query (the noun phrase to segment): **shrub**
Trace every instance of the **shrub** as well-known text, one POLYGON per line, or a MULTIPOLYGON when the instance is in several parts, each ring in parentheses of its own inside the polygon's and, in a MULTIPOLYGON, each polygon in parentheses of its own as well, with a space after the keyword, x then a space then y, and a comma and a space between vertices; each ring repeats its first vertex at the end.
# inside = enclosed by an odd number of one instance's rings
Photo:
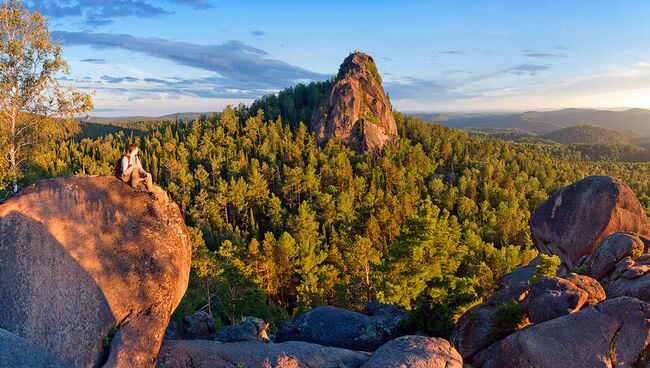
POLYGON ((112 341, 114 337, 118 331, 118 329, 117 327, 113 327, 105 337, 104 336, 103 343, 105 347, 110 347, 112 341))
POLYGON ((580 275, 588 275, 589 273, 588 265, 585 263, 581 263, 583 264, 580 264, 575 267, 574 268, 572 272, 577 274, 580 275))
POLYGON ((366 112, 364 115, 364 119, 376 125, 380 125, 381 123, 381 122, 378 117, 373 114, 369 112, 366 112))
POLYGON ((527 314, 526 307, 512 300, 508 302, 501 303, 496 306, 496 310, 491 332, 494 338, 501 339, 513 333, 529 324, 530 324, 527 314))
POLYGON ((561 262, 558 256, 552 255, 547 255, 540 252, 540 263, 536 267, 536 273, 530 281, 530 283, 534 283, 543 277, 552 277, 556 275, 559 266, 561 262))

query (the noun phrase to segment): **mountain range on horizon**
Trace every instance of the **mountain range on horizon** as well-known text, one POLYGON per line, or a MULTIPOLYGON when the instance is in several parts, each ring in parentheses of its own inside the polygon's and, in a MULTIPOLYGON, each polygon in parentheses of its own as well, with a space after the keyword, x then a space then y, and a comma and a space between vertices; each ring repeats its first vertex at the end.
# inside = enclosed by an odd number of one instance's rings
POLYGON ((427 121, 436 122, 452 127, 461 128, 481 128, 518 129, 538 135, 542 135, 565 128, 578 125, 589 125, 616 130, 627 130, 639 133, 643 135, 650 135, 650 110, 639 108, 630 108, 622 111, 574 108, 567 108, 558 110, 546 111, 529 111, 521 113, 508 112, 480 113, 418 113, 414 114, 427 121))
MULTIPOLYGON (((650 136, 650 109, 636 108, 630 108, 623 110, 608 110, 577 108, 566 108, 557 110, 534 110, 523 112, 460 112, 438 113, 405 112, 420 117, 426 121, 439 123, 451 127, 474 130, 479 129, 514 130, 534 135, 544 135, 565 128, 576 126, 589 125, 619 131, 624 130, 638 133, 642 136, 650 136)), ((79 118, 81 122, 95 123, 166 120, 193 120, 199 118, 203 115, 210 115, 215 112, 182 112, 158 116, 118 116, 112 117, 88 116, 79 118)))

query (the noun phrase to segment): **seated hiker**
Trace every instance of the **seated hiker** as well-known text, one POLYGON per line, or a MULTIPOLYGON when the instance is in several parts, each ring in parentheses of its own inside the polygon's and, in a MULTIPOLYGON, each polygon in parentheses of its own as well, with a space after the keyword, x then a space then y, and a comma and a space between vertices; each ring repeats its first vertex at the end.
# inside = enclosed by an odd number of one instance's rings
POLYGON ((152 176, 143 169, 141 162, 138 156, 139 148, 137 144, 130 144, 128 147, 127 154, 123 155, 118 161, 115 166, 115 172, 116 176, 133 187, 136 188, 139 184, 144 183, 150 195, 154 198, 152 176))

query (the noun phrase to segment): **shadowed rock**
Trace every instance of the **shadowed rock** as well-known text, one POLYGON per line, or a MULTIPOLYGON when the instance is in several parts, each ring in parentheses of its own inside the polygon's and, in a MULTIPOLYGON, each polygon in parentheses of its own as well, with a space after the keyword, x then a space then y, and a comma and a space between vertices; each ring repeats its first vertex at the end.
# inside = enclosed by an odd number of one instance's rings
POLYGON ((242 322, 236 325, 223 327, 216 332, 213 336, 214 340, 222 342, 245 342, 270 341, 267 332, 268 325, 261 319, 248 316, 242 322))
POLYGON ((235 368, 239 367, 254 368, 299 368, 308 367, 331 368, 358 368, 369 358, 369 354, 343 349, 323 346, 302 342, 269 343, 253 342, 223 343, 204 340, 172 340, 163 342, 158 359, 157 368, 235 368))
POLYGON ((0 322, 0 326, 47 350, 63 362, 74 367, 87 367, 101 364, 105 358, 104 339, 115 326, 119 328, 111 343, 106 367, 149 367, 153 365, 171 314, 186 290, 189 274, 191 246, 183 220, 177 207, 160 188, 155 188, 159 200, 154 201, 145 193, 138 193, 116 178, 77 176, 43 181, 26 188, 0 206, 0 322))
POLYGON ((581 311, 528 327, 509 336, 494 347, 492 357, 481 368, 530 368, 603 367, 636 367, 650 341, 650 305, 634 298, 622 297, 605 301, 595 306, 582 309, 581 311))
POLYGON ((650 235, 650 228, 646 214, 636 196, 629 186, 617 179, 607 176, 592 176, 565 187, 560 190, 539 206, 530 219, 531 236, 538 249, 545 253, 559 256, 565 269, 572 269, 578 259, 591 253, 596 245, 608 235, 615 232, 632 232, 646 235, 650 235))
POLYGON ((401 368, 405 367, 414 368, 463 368, 463 361, 459 353, 444 339, 422 336, 403 336, 390 341, 380 347, 361 368, 401 368))
POLYGON ((288 321, 278 330, 275 340, 279 342, 288 341, 304 341, 329 346, 345 348, 354 350, 373 351, 387 341, 398 336, 401 332, 400 323, 406 314, 401 310, 394 308, 382 308, 371 307, 368 311, 375 314, 370 316, 336 307, 326 306, 315 308, 288 321))
POLYGON ((349 55, 341 65, 337 79, 317 109, 313 113, 311 124, 312 129, 316 134, 317 142, 322 143, 332 138, 342 141, 358 151, 368 151, 379 154, 384 145, 396 137, 398 133, 396 123, 391 110, 391 106, 382 86, 382 82, 373 58, 361 52, 356 52, 349 55))
POLYGON ((540 257, 538 256, 531 260, 528 265, 520 267, 512 271, 501 276, 496 282, 499 287, 504 288, 512 285, 518 283, 526 283, 534 277, 536 273, 536 266, 540 264, 540 257))
POLYGON ((598 280, 604 279, 607 276, 614 270, 617 263, 625 257, 633 255, 637 257, 646 252, 647 244, 650 243, 650 239, 646 237, 630 233, 614 233, 606 237, 597 245, 592 254, 589 255, 582 264, 590 276, 598 280))
POLYGON ((622 296, 627 296, 634 297, 646 302, 650 302, 650 268, 650 255, 645 255, 638 258, 636 261, 626 262, 627 258, 618 263, 623 266, 616 272, 612 276, 607 283, 605 288, 608 298, 612 298, 622 296))
POLYGON ((493 305, 481 304, 470 309, 461 316, 453 330, 451 339, 459 353, 466 359, 470 359, 471 357, 497 340, 493 332, 493 326, 497 308, 493 305))
POLYGON ((29 367, 50 368, 65 368, 66 366, 57 360, 53 355, 41 348, 28 341, 0 328, 0 367, 5 368, 25 368, 29 367))
POLYGON ((588 293, 569 281, 558 277, 549 278, 545 277, 536 282, 532 287, 529 297, 528 311, 531 322, 535 323, 539 323, 571 313, 577 312, 585 303, 588 298, 588 293))
POLYGON ((459 353, 467 360, 471 359, 474 355, 496 341, 500 338, 494 334, 494 322, 496 315, 497 305, 512 302, 520 303, 529 295, 530 289, 530 285, 526 282, 519 282, 506 287, 493 294, 485 303, 473 307, 464 313, 459 319, 452 333, 451 339, 459 353))
POLYGON ((209 314, 204 311, 198 311, 189 316, 185 316, 183 319, 183 323, 181 333, 183 339, 211 339, 212 334, 216 331, 216 322, 209 314))
POLYGON ((494 294, 487 299, 486 304, 491 304, 493 305, 510 302, 520 302, 524 300, 528 295, 530 291, 530 285, 526 282, 518 282, 499 290, 494 294))

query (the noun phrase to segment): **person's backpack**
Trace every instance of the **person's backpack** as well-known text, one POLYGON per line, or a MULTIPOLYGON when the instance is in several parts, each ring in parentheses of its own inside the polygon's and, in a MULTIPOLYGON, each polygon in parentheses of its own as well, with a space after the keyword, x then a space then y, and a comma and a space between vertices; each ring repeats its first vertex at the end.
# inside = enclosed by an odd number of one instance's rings
POLYGON ((129 165, 130 163, 130 156, 126 154, 124 154, 115 162, 114 167, 114 173, 116 177, 121 178, 122 178, 123 174, 121 166, 121 162, 124 157, 127 156, 129 160, 129 165))

